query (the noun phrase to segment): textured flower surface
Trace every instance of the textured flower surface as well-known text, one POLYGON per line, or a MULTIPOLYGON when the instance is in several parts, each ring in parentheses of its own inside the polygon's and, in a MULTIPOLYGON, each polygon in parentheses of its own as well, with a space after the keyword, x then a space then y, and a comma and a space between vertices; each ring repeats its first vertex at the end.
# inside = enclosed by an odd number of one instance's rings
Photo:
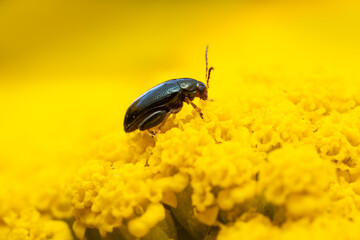
MULTIPOLYGON (((238 90, 238 95, 229 101, 219 98, 212 102, 198 102, 205 115, 204 121, 189 107, 169 119, 162 132, 152 139, 147 132, 136 132, 126 135, 121 130, 112 132, 100 138, 90 154, 88 162, 84 164, 67 191, 71 199, 75 217, 74 230, 80 239, 91 234, 86 232, 87 227, 98 229, 101 237, 114 232, 125 238, 150 236, 160 230, 165 239, 182 238, 175 231, 185 231, 194 239, 210 238, 212 232, 219 232, 219 239, 237 239, 245 234, 248 239, 259 239, 267 236, 274 239, 313 236, 320 239, 335 235, 342 239, 356 239, 359 233, 359 177, 357 170, 360 158, 356 135, 359 130, 359 87, 352 88, 353 93, 344 97, 341 91, 331 92, 336 82, 327 86, 305 80, 306 86, 282 86, 269 88, 262 84, 243 84, 243 88, 238 90), (316 100, 309 93, 323 91, 324 96, 316 100), (348 235, 341 238, 343 229, 337 224, 346 226, 348 235), (340 145, 334 149, 335 140, 327 140, 336 135, 340 145), (291 88, 299 89, 295 98, 291 88), (335 121, 337 127, 329 127, 335 121), (346 102, 353 102, 345 108, 346 102)), ((338 90, 350 87, 337 86, 338 90)))
POLYGON ((0 9, 0 240, 41 240, 45 239, 72 240, 92 240, 173 239, 178 240, 251 239, 360 239, 360 111, 359 36, 357 29, 360 22, 359 5, 346 1, 291 3, 287 1, 244 1, 160 3, 142 1, 141 4, 121 1, 4 0, 0 9), (152 138, 147 131, 123 132, 124 114, 131 101, 156 84, 172 78, 191 77, 203 81, 204 49, 209 42, 209 65, 215 67, 210 80, 209 96, 213 101, 194 100, 204 113, 204 119, 187 103, 179 113, 170 116, 159 134, 152 138))

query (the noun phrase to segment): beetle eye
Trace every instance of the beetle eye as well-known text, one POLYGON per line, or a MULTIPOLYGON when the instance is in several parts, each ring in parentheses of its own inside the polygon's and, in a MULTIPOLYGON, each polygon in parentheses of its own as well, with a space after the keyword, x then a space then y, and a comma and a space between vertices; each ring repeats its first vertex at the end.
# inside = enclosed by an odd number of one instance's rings
POLYGON ((206 89, 206 86, 202 83, 201 82, 198 86, 198 90, 201 96, 205 91, 206 89))

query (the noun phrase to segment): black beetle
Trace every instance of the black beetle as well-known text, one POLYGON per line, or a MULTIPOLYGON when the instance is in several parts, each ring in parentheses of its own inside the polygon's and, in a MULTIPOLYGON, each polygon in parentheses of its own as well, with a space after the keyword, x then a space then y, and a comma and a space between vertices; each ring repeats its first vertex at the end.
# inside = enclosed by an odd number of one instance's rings
POLYGON ((207 85, 201 82, 191 78, 183 78, 168 80, 154 87, 147 91, 135 100, 129 107, 125 115, 124 124, 124 128, 125 132, 131 132, 137 129, 144 130, 148 130, 152 136, 161 131, 161 128, 170 114, 174 114, 180 111, 184 102, 191 104, 203 119, 203 115, 200 109, 192 101, 196 96, 203 100, 208 100, 208 93, 210 74, 214 68, 212 67, 208 70, 207 56, 208 48, 207 46, 205 55, 206 65, 206 77, 207 85), (156 131, 149 130, 157 126, 160 125, 156 131))

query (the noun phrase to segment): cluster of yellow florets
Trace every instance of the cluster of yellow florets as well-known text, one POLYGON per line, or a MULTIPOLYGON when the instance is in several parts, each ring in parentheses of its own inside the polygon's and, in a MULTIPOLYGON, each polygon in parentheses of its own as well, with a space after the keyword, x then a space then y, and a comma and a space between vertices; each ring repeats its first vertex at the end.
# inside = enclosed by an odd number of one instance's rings
POLYGON ((325 83, 320 79, 289 84, 274 82, 270 85, 265 83, 243 83, 235 95, 224 96, 220 93, 213 101, 197 102, 204 114, 204 120, 189 106, 185 106, 181 112, 169 118, 162 132, 153 138, 146 132, 137 131, 126 135, 120 127, 100 137, 89 148, 88 154, 73 165, 69 159, 63 159, 38 171, 36 165, 18 170, 22 178, 28 180, 25 189, 23 182, 13 180, 11 185, 5 184, 14 178, 5 174, 0 176, 1 187, 0 192, 0 239, 71 239, 75 236, 80 239, 120 238, 125 239, 141 238, 146 239, 238 239, 244 236, 248 239, 287 239, 322 238, 357 239, 359 235, 360 210, 360 88, 350 82, 339 84, 335 82, 325 83), (62 175, 57 175, 59 164, 68 164, 68 169, 62 175))
POLYGON ((46 239, 69 240, 73 239, 73 235, 71 231, 72 208, 69 199, 64 193, 65 188, 64 184, 68 174, 73 174, 71 165, 66 172, 61 175, 57 174, 58 171, 55 163, 51 167, 47 165, 46 171, 40 171, 40 167, 35 165, 31 166, 18 166, 16 170, 20 173, 14 176, 10 173, 4 172, 0 177, 0 240, 23 240, 46 239))
POLYGON ((196 239, 201 239, 208 234, 218 235, 218 239, 237 239, 244 235, 247 239, 272 238, 290 239, 311 236, 319 239, 328 236, 336 236, 340 239, 356 239, 360 231, 357 225, 360 219, 360 176, 359 172, 360 148, 360 109, 359 88, 342 87, 335 83, 323 84, 321 81, 269 87, 264 84, 244 85, 232 99, 219 98, 212 102, 199 103, 205 117, 201 119, 191 107, 186 107, 178 114, 169 119, 162 132, 152 139, 147 132, 136 132, 126 135, 120 129, 105 136, 97 141, 87 162, 75 177, 68 189, 75 219, 74 230, 79 239, 94 233, 85 229, 96 228, 103 237, 107 234, 119 235, 126 239, 137 237, 151 238, 162 235, 163 239, 190 236, 196 239))
POLYGON ((2 220, 6 226, 0 226, 0 239, 15 240, 21 240, 44 239, 65 240, 69 240, 73 239, 71 232, 67 224, 63 221, 54 220, 49 216, 42 216, 37 210, 30 208, 28 209, 24 209, 18 213, 12 212, 3 217, 2 220))

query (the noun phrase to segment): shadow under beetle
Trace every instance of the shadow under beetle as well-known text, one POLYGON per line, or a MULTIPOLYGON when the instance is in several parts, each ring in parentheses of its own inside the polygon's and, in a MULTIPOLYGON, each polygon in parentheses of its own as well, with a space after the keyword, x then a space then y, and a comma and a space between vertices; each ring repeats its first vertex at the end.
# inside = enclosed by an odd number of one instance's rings
POLYGON ((214 68, 212 66, 209 70, 207 58, 208 46, 207 46, 205 55, 206 65, 206 77, 207 85, 201 82, 191 78, 183 78, 168 80, 150 89, 136 99, 129 107, 125 115, 124 124, 124 128, 125 132, 131 132, 140 129, 141 131, 148 130, 152 136, 161 131, 161 127, 163 126, 170 114, 174 114, 179 112, 183 106, 183 102, 185 102, 192 105, 199 114, 201 118, 203 118, 203 114, 200 109, 192 102, 196 96, 203 100, 208 100, 208 94, 210 74, 214 68), (153 131, 150 129, 159 126, 157 130, 153 131))

